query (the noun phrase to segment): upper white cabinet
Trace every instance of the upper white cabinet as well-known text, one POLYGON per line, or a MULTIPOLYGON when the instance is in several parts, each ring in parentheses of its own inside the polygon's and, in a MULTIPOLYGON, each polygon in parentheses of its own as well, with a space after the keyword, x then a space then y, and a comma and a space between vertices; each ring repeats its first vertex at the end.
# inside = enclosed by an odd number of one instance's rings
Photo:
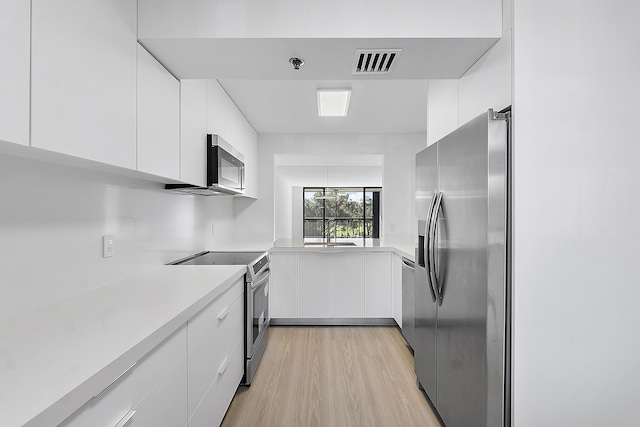
POLYGON ((180 179, 180 83, 148 52, 138 43, 137 94, 137 169, 143 172, 174 179, 180 179))
POLYGON ((207 107, 207 80, 180 80, 180 87, 180 180, 193 185, 206 186, 206 161, 207 107))
POLYGON ((2 64, 0 68, 0 140, 25 145, 29 145, 29 95, 30 73, 30 2, 22 0, 3 0, 0 4, 0 60, 2 64))
POLYGON ((32 146, 132 169, 136 169, 136 17, 137 3, 130 0, 91 0, 79 1, 57 0, 32 0, 32 45, 31 138, 32 146))

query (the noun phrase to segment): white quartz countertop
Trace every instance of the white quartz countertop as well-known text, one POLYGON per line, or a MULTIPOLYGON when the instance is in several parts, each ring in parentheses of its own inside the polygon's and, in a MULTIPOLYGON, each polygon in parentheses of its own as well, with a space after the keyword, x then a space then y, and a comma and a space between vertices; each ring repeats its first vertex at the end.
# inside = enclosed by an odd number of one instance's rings
POLYGON ((1 425, 10 427, 26 425, 31 426, 56 425, 70 415, 176 330, 245 274, 246 266, 155 266, 140 274, 8 320, 0 322, 0 403, 1 425))
POLYGON ((360 238, 352 239, 339 239, 340 243, 351 242, 355 244, 351 246, 334 246, 310 245, 305 246, 305 242, 301 239, 282 238, 275 241, 271 251, 318 251, 343 252, 346 250, 383 251, 391 251, 410 260, 414 261, 414 249, 412 243, 399 242, 389 243, 376 239, 364 239, 360 238))

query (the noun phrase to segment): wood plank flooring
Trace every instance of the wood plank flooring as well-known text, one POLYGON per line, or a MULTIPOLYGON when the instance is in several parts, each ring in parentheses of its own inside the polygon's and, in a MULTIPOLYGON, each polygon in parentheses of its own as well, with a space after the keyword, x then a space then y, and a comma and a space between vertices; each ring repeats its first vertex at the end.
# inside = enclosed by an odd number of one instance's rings
POLYGON ((401 426, 441 427, 426 399, 416 386, 413 368, 413 358, 398 329, 394 327, 271 327, 268 345, 251 387, 240 386, 222 423, 223 427, 276 427, 302 426, 306 427, 401 426))

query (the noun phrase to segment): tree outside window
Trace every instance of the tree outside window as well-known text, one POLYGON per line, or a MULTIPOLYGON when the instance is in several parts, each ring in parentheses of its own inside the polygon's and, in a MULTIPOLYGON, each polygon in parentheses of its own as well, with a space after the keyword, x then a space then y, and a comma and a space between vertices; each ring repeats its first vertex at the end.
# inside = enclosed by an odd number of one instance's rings
POLYGON ((304 217, 303 238, 308 239, 326 239, 327 235, 332 239, 379 238, 379 213, 381 188, 312 188, 308 187, 303 190, 304 206, 304 217))

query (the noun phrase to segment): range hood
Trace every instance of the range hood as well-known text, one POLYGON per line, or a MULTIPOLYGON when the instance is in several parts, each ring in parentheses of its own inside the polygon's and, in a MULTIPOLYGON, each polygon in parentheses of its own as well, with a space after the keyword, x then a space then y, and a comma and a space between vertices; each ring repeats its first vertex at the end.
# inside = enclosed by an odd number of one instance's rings
POLYGON ((193 185, 181 184, 166 184, 165 189, 170 191, 184 194, 206 196, 243 195, 244 191, 235 190, 219 184, 213 184, 208 187, 202 187, 193 185))
POLYGON ((245 176, 244 156, 218 135, 208 134, 207 139, 206 153, 207 155, 206 177, 207 187, 185 184, 166 184, 164 189, 184 194, 208 196, 233 195, 239 195, 244 194, 245 188, 245 176))

